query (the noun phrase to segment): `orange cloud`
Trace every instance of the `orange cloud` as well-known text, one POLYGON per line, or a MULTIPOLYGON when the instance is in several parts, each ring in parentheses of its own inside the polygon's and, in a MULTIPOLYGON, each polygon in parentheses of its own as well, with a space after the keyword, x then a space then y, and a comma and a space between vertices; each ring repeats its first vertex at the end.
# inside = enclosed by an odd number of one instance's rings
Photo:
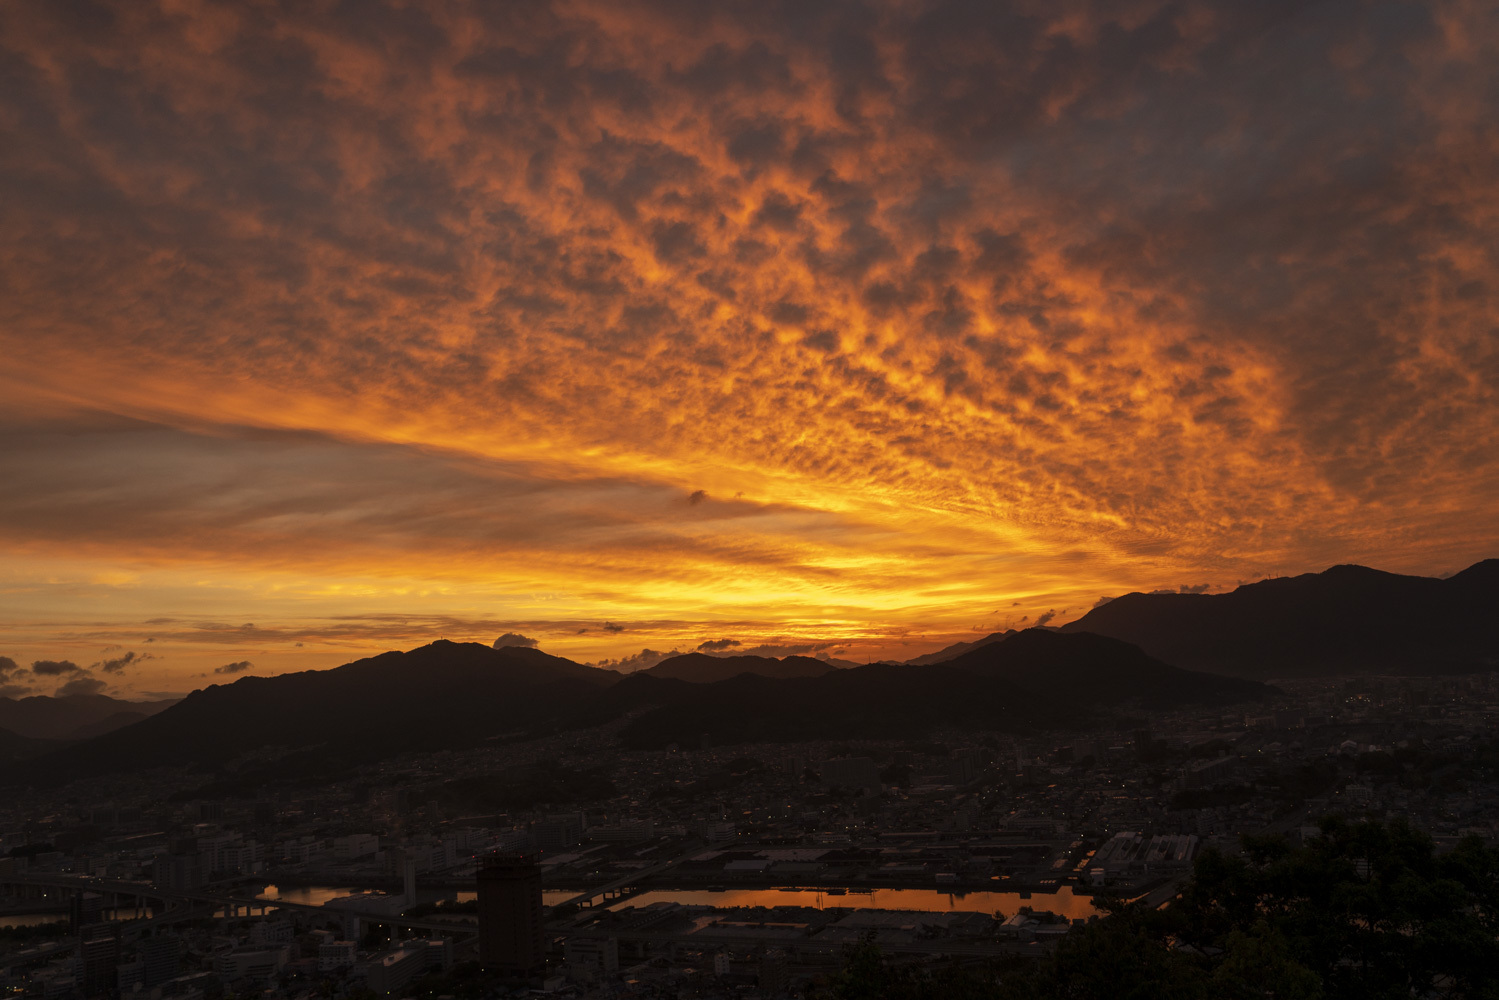
MULTIPOLYGON (((8 143, 0 171, 12 210, 0 239, 0 348, 7 353, 3 572, 42 620, 78 624, 63 580, 83 565, 170 605, 193 574, 263 607, 271 585, 337 617, 404 590, 430 588, 421 611, 441 615, 453 588, 483 588, 500 621, 535 620, 527 592, 554 594, 558 622, 635 618, 684 623, 652 643, 695 643, 715 620, 754 621, 754 643, 968 628, 999 600, 1030 616, 1164 581, 1241 579, 1353 560, 1437 572, 1489 553, 1496 531, 1496 222, 1495 27, 1476 5, 1415 3, 1344 18, 1318 9, 1139 2, 1104 13, 1085 3, 821 5, 363 5, 356 19, 317 7, 282 11, 180 2, 13 6, 0 13, 0 40, 14 69, 0 100, 8 143)), ((634 640, 585 653, 614 656, 643 647, 634 640)))

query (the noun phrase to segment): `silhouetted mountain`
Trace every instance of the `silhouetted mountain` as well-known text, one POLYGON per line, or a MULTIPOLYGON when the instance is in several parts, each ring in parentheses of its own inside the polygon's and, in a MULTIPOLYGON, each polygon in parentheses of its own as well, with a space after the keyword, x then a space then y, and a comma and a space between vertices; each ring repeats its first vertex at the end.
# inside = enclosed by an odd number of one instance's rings
POLYGON ((1098 637, 1031 630, 970 651, 944 665, 873 664, 839 670, 813 658, 679 657, 661 676, 650 670, 629 675, 581 665, 534 649, 441 641, 407 652, 390 652, 330 670, 241 679, 199 691, 152 717, 9 768, 8 783, 51 783, 112 771, 174 766, 218 772, 207 785, 224 794, 254 794, 264 779, 335 771, 395 753, 432 750, 603 724, 631 714, 620 738, 631 747, 696 746, 705 734, 715 743, 916 736, 944 726, 1018 731, 1063 720, 1075 725, 1109 706, 1132 700, 1154 705, 1199 701, 1214 703, 1262 694, 1262 685, 1174 670, 1124 643, 1098 637), (745 667, 794 676, 764 676, 745 667))
POLYGON ((10 762, 24 760, 35 757, 55 749, 60 745, 58 741, 25 737, 6 729, 0 729, 0 762, 10 762))
POLYGON ((1175 668, 1148 655, 1136 645, 1087 632, 1063 633, 1038 628, 1015 632, 997 641, 980 645, 941 665, 997 678, 1057 704, 1107 707, 1134 701, 1153 708, 1190 704, 1225 704, 1263 699, 1275 691, 1260 682, 1175 668))
POLYGON ((146 713, 132 711, 116 712, 100 721, 81 726, 69 733, 66 738, 71 741, 80 741, 95 738, 125 727, 149 717, 146 713))
POLYGON ((711 683, 727 679, 746 673, 772 678, 815 677, 837 668, 825 661, 803 656, 788 656, 782 659, 750 655, 717 657, 695 652, 671 657, 640 673, 659 678, 673 678, 696 683, 711 683))
POLYGON ((1063 718, 1064 710, 1003 680, 945 666, 871 665, 833 670, 816 677, 771 678, 745 673, 719 682, 701 684, 634 674, 603 696, 619 707, 657 706, 632 721, 619 735, 627 747, 660 748, 672 743, 695 748, 705 735, 715 744, 823 739, 885 738, 923 733, 940 726, 1024 729, 1063 718))
POLYGON ((946 662, 979 647, 1001 641, 1017 632, 1011 629, 1001 632, 992 633, 982 638, 969 642, 959 642, 932 653, 910 659, 904 662, 910 665, 920 665, 946 662))
POLYGON ((0 727, 22 736, 40 739, 70 739, 79 728, 96 726, 105 720, 120 713, 135 713, 142 717, 153 715, 177 703, 173 700, 150 702, 132 702, 101 695, 72 695, 63 697, 33 696, 18 699, 0 698, 0 727))
POLYGON ((1484 670, 1499 667, 1499 631, 1491 624, 1499 604, 1499 560, 1485 560, 1446 580, 1393 574, 1357 566, 1335 566, 1321 573, 1265 580, 1220 595, 1130 594, 1111 601, 1062 628, 1064 632, 1092 632, 1134 643, 1151 655, 1182 667, 1257 678, 1358 673, 1404 673, 1427 674, 1484 670))
POLYGON ((522 647, 491 648, 477 643, 454 643, 443 640, 408 652, 390 652, 332 669, 264 677, 250 677, 196 691, 174 706, 140 722, 29 763, 25 778, 34 781, 115 770, 190 764, 213 768, 259 747, 318 748, 329 760, 360 760, 394 752, 460 745, 517 729, 533 728, 572 710, 578 701, 617 681, 620 675, 522 647))

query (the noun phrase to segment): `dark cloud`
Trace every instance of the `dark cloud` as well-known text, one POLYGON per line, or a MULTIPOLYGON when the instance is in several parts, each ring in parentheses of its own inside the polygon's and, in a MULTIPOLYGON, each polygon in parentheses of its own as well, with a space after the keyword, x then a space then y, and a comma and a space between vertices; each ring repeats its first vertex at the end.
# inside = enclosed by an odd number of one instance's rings
POLYGON ((214 668, 213 674, 220 675, 232 675, 241 673, 252 668, 255 665, 249 661, 236 661, 214 668))
POLYGON ((830 641, 821 642, 766 643, 734 650, 734 655, 744 655, 779 658, 795 655, 800 656, 811 656, 821 654, 828 650, 832 650, 842 644, 830 641))
POLYGON ((1195 585, 1181 584, 1178 588, 1178 593, 1183 594, 1202 594, 1207 592, 1213 588, 1211 584, 1204 583, 1195 585))
POLYGON ((37 660, 32 663, 31 668, 33 674, 40 676, 57 676, 82 672, 83 668, 70 661, 37 660))
POLYGON ((122 673, 126 667, 154 658, 151 654, 140 654, 133 651, 127 651, 123 656, 107 659, 94 664, 90 669, 100 670, 106 673, 122 673))
POLYGON ((647 669, 671 657, 682 655, 681 651, 674 648, 666 653, 644 647, 638 654, 634 654, 615 659, 603 659, 591 665, 627 673, 647 669))
POLYGON ((492 648, 497 649, 512 647, 521 647, 534 648, 538 646, 539 640, 527 637, 519 633, 513 632, 506 632, 493 642, 492 648))
POLYGON ((706 640, 700 643, 695 649, 699 652, 707 652, 709 653, 727 650, 741 645, 741 640, 725 638, 714 640, 706 640))
POLYGON ((696 490, 689 495, 688 499, 689 505, 695 506, 704 502, 709 499, 707 492, 703 490, 696 490))
POLYGON ((0 656, 0 681, 4 681, 21 670, 19 666, 13 658, 5 656, 0 656))
POLYGON ((55 697, 88 696, 101 694, 109 686, 105 681, 89 676, 77 676, 62 685, 55 692, 55 697))
POLYGON ((1033 627, 1043 627, 1049 624, 1058 614, 1057 610, 1051 609, 1039 615, 1036 619, 1033 627))
POLYGON ((627 630, 625 625, 605 621, 602 626, 604 631, 612 633, 619 633, 627 630))

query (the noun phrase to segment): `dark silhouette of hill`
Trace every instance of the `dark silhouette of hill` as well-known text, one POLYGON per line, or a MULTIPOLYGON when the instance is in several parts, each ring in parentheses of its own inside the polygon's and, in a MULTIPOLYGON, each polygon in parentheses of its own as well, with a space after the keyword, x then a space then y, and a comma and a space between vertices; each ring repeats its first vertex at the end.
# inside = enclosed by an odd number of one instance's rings
POLYGON ((478 643, 455 643, 444 640, 407 652, 389 652, 326 671, 309 671, 270 677, 250 677, 196 691, 169 709, 127 727, 31 761, 17 778, 34 782, 117 770, 179 765, 216 767, 259 747, 318 748, 338 760, 373 759, 388 753, 461 745, 517 729, 529 729, 571 712, 576 704, 617 681, 621 675, 522 647, 491 648, 478 643))
POLYGON ((1091 632, 1134 643, 1153 656, 1186 668, 1257 678, 1363 673, 1435 674, 1467 672, 1499 668, 1499 632, 1492 624, 1499 601, 1499 560, 1485 560, 1445 580, 1388 573, 1359 566, 1339 565, 1320 573, 1260 581, 1221 595, 1131 593, 1101 606, 1062 628, 1063 633, 1091 632))
POLYGON ((72 741, 86 740, 101 736, 148 718, 149 714, 132 711, 124 711, 115 713, 96 722, 83 725, 72 731, 66 738, 72 741))
POLYGON ((0 727, 21 736, 39 739, 70 739, 81 728, 98 726, 106 720, 122 713, 131 713, 142 718, 153 715, 177 703, 173 700, 150 702, 132 702, 101 695, 72 695, 63 697, 31 696, 19 699, 0 698, 0 727))
POLYGON ((904 662, 910 665, 922 665, 946 662, 972 650, 999 641, 1016 634, 1016 630, 1012 629, 1001 632, 995 632, 974 641, 956 643, 935 652, 916 657, 904 662))
POLYGON ((922 735, 942 726, 1021 731, 1063 721, 1076 725, 1114 705, 1135 701, 1152 705, 1221 702, 1262 695, 1263 685, 1176 670, 1119 641, 1033 629, 972 650, 945 664, 875 664, 838 669, 811 658, 752 659, 751 667, 793 675, 769 676, 743 670, 743 658, 686 658, 664 677, 650 670, 628 675, 586 666, 530 648, 441 641, 406 652, 389 652, 329 670, 240 679, 194 692, 174 706, 133 724, 9 767, 5 782, 38 785, 115 771, 174 766, 217 772, 206 787, 252 794, 263 780, 330 773, 396 753, 468 746, 493 738, 520 738, 629 718, 619 735, 632 747, 697 746, 704 736, 720 744, 922 735), (731 675, 708 681, 710 669, 731 675))
POLYGON ((781 659, 751 655, 742 655, 718 657, 696 652, 671 657, 640 673, 659 678, 673 678, 696 683, 711 683, 731 678, 744 673, 773 678, 816 677, 837 668, 827 662, 806 656, 788 656, 781 659))
POLYGON ((1054 703, 1090 706, 1112 706, 1134 701, 1151 708, 1192 704, 1225 704, 1264 699, 1275 690, 1256 681, 1180 669, 1155 659, 1133 644, 1087 632, 1063 633, 1038 628, 1015 632, 995 642, 986 643, 945 662, 942 666, 996 678, 1054 703))
POLYGON ((629 723, 619 737, 632 748, 658 748, 673 744, 696 748, 705 735, 715 744, 873 738, 923 733, 939 726, 965 726, 1017 730, 1059 720, 1066 714, 1061 708, 1001 679, 939 665, 874 664, 830 671, 816 677, 773 678, 747 673, 713 683, 700 684, 638 675, 627 678, 604 696, 619 707, 655 706, 629 723))
POLYGON ((55 749, 60 745, 58 741, 21 736, 9 730, 0 729, 0 762, 10 762, 24 760, 38 756, 55 749))

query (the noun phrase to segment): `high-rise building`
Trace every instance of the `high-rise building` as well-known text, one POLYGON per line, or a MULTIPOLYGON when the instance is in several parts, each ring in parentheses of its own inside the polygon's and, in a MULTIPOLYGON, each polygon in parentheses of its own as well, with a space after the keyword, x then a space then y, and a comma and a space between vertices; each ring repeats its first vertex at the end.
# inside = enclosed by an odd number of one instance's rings
POLYGON ((545 961, 545 945, 543 929, 542 887, 540 869, 533 856, 511 853, 496 853, 486 857, 477 874, 477 896, 479 915, 480 960, 485 967, 520 975, 529 975, 543 970, 545 961))
POLYGON ((176 977, 179 971, 181 950, 181 940, 175 935, 160 933, 155 935, 141 938, 136 944, 137 955, 143 966, 143 985, 148 989, 162 984, 176 977))
POLYGON ((779 949, 770 949, 765 952, 760 961, 758 984, 761 995, 765 997, 777 997, 783 995, 788 987, 789 981, 786 952, 779 949))
POLYGON ((120 960, 120 933, 118 924, 111 922, 103 922, 83 925, 79 928, 78 963, 80 993, 87 997, 113 992, 116 988, 118 967, 120 960))
POLYGON ((820 767, 823 784, 853 790, 871 789, 876 790, 880 789, 879 769, 877 764, 873 759, 865 757, 842 757, 824 761, 820 767))
POLYGON ((103 922, 103 898, 100 894, 91 892, 78 892, 70 899, 69 916, 70 925, 76 934, 85 925, 103 922))

